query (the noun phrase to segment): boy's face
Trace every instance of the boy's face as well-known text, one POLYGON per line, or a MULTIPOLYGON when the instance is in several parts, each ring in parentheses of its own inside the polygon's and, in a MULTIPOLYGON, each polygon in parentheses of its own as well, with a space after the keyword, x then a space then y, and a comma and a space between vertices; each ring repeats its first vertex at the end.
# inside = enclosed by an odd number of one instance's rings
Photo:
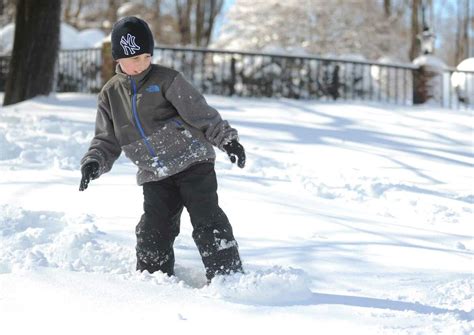
POLYGON ((148 52, 134 57, 126 58, 122 58, 117 60, 123 72, 128 75, 136 75, 144 71, 150 66, 151 62, 151 56, 148 52))

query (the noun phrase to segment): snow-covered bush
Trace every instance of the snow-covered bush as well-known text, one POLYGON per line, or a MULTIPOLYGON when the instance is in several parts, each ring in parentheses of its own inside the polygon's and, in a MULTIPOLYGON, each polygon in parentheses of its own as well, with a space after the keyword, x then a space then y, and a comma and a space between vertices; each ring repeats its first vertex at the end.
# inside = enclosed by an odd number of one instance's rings
POLYGON ((474 58, 467 58, 460 63, 456 68, 457 72, 455 72, 451 75, 451 84, 456 94, 458 101, 467 104, 471 104, 474 100, 474 58), (469 71, 467 72, 458 72, 459 71, 469 71))

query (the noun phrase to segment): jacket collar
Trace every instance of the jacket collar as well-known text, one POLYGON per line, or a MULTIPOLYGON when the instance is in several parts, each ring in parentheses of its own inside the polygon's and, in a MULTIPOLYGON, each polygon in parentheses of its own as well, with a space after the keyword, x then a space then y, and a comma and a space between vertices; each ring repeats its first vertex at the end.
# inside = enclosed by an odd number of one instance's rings
POLYGON ((123 72, 119 64, 117 64, 116 67, 115 71, 118 76, 120 79, 128 84, 127 86, 130 85, 130 79, 133 79, 134 81, 137 85, 137 87, 140 87, 145 80, 146 80, 152 69, 152 64, 144 71, 139 74, 135 75, 128 75, 123 72))

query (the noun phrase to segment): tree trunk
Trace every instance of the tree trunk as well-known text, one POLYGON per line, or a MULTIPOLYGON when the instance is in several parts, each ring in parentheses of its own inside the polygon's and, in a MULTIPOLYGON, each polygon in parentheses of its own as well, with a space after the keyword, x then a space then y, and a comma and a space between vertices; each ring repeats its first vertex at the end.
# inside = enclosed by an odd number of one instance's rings
POLYGON ((162 43, 162 33, 161 16, 161 0, 155 0, 153 8, 154 8, 152 22, 153 20, 153 23, 157 22, 159 24, 152 24, 153 29, 155 38, 158 43, 162 43))
POLYGON ((23 101, 38 95, 47 95, 52 91, 54 80, 54 70, 59 47, 61 4, 61 0, 17 0, 16 24, 13 49, 6 84, 4 100, 4 105, 12 104, 23 101))
POLYGON ((384 12, 386 17, 389 18, 391 15, 391 0, 385 0, 383 1, 384 5, 384 12))
POLYGON ((208 46, 210 42, 215 21, 217 16, 218 16, 222 9, 223 5, 223 0, 211 0, 207 1, 208 8, 207 6, 207 9, 208 15, 205 31, 204 29, 204 38, 205 40, 203 45, 208 46))
POLYGON ((469 42, 469 0, 458 0, 458 21, 456 39, 456 44, 455 65, 459 64, 464 59, 468 58, 469 42))
POLYGON ((419 15, 419 11, 421 0, 412 0, 411 24, 411 44, 410 48, 409 55, 410 60, 414 60, 420 53, 420 43, 418 39, 418 35, 420 32, 419 15))
POLYGON ((464 8, 463 29, 462 43, 464 46, 463 59, 459 60, 461 61, 469 57, 469 4, 470 0, 465 0, 464 4, 464 8))
POLYGON ((71 1, 73 0, 66 0, 64 1, 63 2, 63 21, 68 22, 69 24, 72 15, 71 12, 71 5, 72 7, 71 1))
POLYGON ((197 0, 195 8, 196 8, 195 30, 195 40, 196 46, 200 46, 202 45, 203 35, 205 20, 205 5, 201 0, 197 0))
POLYGON ((108 0, 108 10, 106 14, 106 19, 113 25, 118 19, 117 15, 117 11, 120 6, 121 3, 117 0, 108 0))
POLYGON ((189 45, 192 41, 196 46, 203 47, 207 47, 210 41, 215 20, 218 14, 221 12, 223 4, 223 0, 175 0, 176 10, 181 42, 182 45, 189 45))
POLYGON ((466 19, 465 23, 466 35, 465 40, 466 38, 466 58, 468 58, 474 56, 474 55, 471 51, 472 45, 472 41, 471 41, 473 33, 474 27, 474 18, 472 14, 471 13, 473 4, 469 2, 471 1, 466 1, 466 19))
POLYGON ((187 45, 191 44, 191 11, 193 3, 193 0, 185 0, 183 4, 180 0, 175 0, 176 8, 178 19, 179 30, 181 39, 181 45, 187 45))

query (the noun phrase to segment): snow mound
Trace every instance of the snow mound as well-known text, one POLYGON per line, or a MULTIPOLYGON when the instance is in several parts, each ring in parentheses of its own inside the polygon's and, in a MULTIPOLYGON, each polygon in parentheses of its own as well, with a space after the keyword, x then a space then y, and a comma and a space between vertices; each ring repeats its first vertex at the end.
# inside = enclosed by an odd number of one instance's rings
POLYGON ((39 266, 65 269, 73 271, 117 273, 125 273, 130 272, 134 265, 134 256, 132 248, 128 249, 114 242, 108 241, 105 233, 98 230, 94 223, 94 218, 89 215, 70 217, 62 213, 38 211, 28 211, 21 208, 9 205, 1 205, 0 210, 0 240, 2 247, 0 251, 0 273, 9 273, 19 269, 33 269, 39 266))
POLYGON ((460 62, 456 68, 460 71, 474 71, 474 57, 469 58, 465 59, 464 60, 460 62))
MULTIPOLYGON (((43 115, 39 113, 33 113, 22 118, 15 113, 15 109, 6 109, 0 116, 0 128, 5 129, 0 136, 0 160, 9 166, 37 168, 44 169, 55 167, 68 170, 77 170, 83 154, 87 149, 88 143, 92 134, 89 133, 90 125, 86 123, 82 124, 75 123, 58 116, 43 115)), ((42 100, 37 99, 38 103, 42 100)))
POLYGON ((89 47, 101 47, 102 43, 106 36, 104 32, 98 29, 94 29, 90 28, 92 29, 87 29, 80 31, 77 32, 79 39, 86 42, 84 43, 89 47))
POLYGON ((13 23, 10 23, 0 29, 0 55, 8 54, 12 49, 13 45, 14 38, 15 26, 13 23))
POLYGON ((229 276, 216 276, 208 287, 203 288, 203 291, 220 298, 233 302, 238 303, 258 305, 282 305, 301 304, 311 299, 312 293, 309 287, 310 282, 305 272, 291 267, 286 269, 278 266, 264 270, 252 270, 248 271, 244 274, 239 273, 229 276))
MULTIPOLYGON (((474 93, 473 85, 474 83, 474 73, 458 72, 454 72, 451 76, 451 85, 454 87, 459 98, 464 99, 467 103, 472 97, 472 93, 474 93)), ((474 72, 474 57, 471 57, 462 61, 456 68, 457 70, 462 71, 469 71, 474 72)))
POLYGON ((471 277, 452 281, 438 285, 430 294, 429 299, 439 306, 450 308, 450 306, 459 306, 460 310, 471 313, 471 316, 474 320, 474 278, 471 277))
POLYGON ((7 160, 17 158, 21 153, 21 148, 17 145, 8 140, 4 134, 0 132, 0 160, 7 160))
POLYGON ((434 56, 430 55, 422 55, 413 60, 413 64, 417 66, 425 66, 430 67, 434 69, 440 70, 444 70, 446 68, 446 64, 440 59, 434 56))
MULTIPOLYGON (((105 33, 98 29, 88 29, 81 31, 79 31, 71 25, 62 22, 60 26, 60 49, 73 49, 92 48, 97 46, 105 38, 105 33)), ((13 48, 15 28, 15 23, 11 23, 0 29, 0 54, 10 54, 13 48)))
POLYGON ((12 273, 25 270, 34 271, 39 268, 53 268, 76 272, 90 272, 110 274, 131 282, 145 282, 171 289, 189 290, 198 289, 196 293, 232 302, 253 305, 279 306, 304 303, 313 296, 309 288, 310 281, 303 271, 290 268, 286 269, 279 267, 261 270, 251 270, 244 274, 237 274, 229 276, 217 276, 209 286, 204 286, 203 278, 198 275, 203 273, 195 269, 178 266, 178 275, 170 277, 160 272, 152 273, 135 271, 135 256, 133 246, 125 246, 115 241, 97 228, 94 217, 90 215, 69 216, 59 212, 31 211, 13 205, 0 205, 0 230, 0 273, 12 273))

